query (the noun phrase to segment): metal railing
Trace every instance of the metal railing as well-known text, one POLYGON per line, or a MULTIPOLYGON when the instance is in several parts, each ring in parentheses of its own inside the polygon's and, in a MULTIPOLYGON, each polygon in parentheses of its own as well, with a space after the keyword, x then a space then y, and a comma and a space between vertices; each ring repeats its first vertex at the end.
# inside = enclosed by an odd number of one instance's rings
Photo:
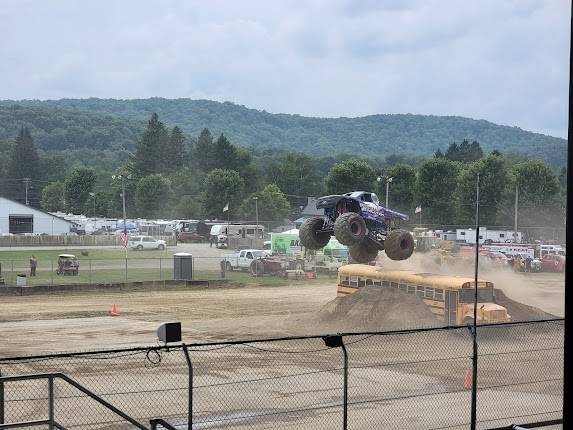
POLYGON ((537 423, 552 423, 562 419, 563 373, 563 319, 478 326, 479 357, 477 380, 468 379, 468 370, 471 366, 471 336, 467 327, 436 328, 383 332, 371 332, 157 346, 73 353, 0 358, 0 368, 5 376, 0 377, 0 393, 6 387, 0 410, 0 417, 16 422, 37 421, 40 402, 46 402, 45 389, 33 384, 31 378, 14 381, 7 379, 19 375, 56 374, 74 388, 72 381, 85 388, 79 394, 58 386, 55 399, 55 418, 58 424, 67 428, 121 428, 110 405, 139 423, 149 422, 152 428, 266 428, 288 422, 293 427, 318 429, 346 428, 359 429, 383 428, 436 429, 440 428, 467 429, 470 418, 470 389, 476 383, 479 429, 506 428, 517 423, 526 428, 537 423), (94 396, 102 400, 95 403, 105 408, 96 414, 86 401, 94 396), (8 390, 8 383, 17 385, 8 390))

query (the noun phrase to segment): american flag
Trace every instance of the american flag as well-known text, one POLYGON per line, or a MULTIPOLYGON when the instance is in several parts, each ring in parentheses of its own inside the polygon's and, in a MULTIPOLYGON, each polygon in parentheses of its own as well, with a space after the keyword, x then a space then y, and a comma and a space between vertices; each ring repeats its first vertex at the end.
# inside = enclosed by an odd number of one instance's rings
POLYGON ((123 230, 120 235, 120 239, 121 243, 124 248, 127 248, 128 242, 128 238, 127 234, 125 230, 123 230))

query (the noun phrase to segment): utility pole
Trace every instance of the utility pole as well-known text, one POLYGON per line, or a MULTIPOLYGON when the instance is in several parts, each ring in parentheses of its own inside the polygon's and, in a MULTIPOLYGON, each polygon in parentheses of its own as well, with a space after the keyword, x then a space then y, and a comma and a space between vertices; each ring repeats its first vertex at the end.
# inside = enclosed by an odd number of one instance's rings
POLYGON ((25 205, 27 206, 29 205, 28 194, 29 185, 31 180, 31 178, 23 178, 23 180, 25 184, 25 205))
POLYGON ((515 198, 514 217, 514 243, 517 243, 517 234, 518 224, 517 226, 518 220, 518 186, 516 183, 515 192, 515 198))

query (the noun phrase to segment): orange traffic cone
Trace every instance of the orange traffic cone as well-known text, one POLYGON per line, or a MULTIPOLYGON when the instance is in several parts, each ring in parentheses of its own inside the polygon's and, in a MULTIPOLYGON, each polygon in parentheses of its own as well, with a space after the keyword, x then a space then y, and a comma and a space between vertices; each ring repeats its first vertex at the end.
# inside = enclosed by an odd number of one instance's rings
POLYGON ((470 368, 469 367, 466 371, 465 377, 464 380, 464 389, 468 390, 472 388, 472 372, 470 368))
POLYGON ((120 316, 119 310, 118 309, 114 303, 111 309, 110 314, 112 316, 120 316))

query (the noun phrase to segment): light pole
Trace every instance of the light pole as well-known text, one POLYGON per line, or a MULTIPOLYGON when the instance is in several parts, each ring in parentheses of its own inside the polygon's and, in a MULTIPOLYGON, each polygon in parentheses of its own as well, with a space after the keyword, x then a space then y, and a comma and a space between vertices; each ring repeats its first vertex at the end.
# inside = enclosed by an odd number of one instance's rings
POLYGON ((96 207, 95 194, 94 192, 91 192, 88 194, 92 197, 93 201, 93 217, 95 218, 96 207))
POLYGON ((252 198, 255 202, 255 206, 256 222, 256 238, 258 239, 259 234, 258 233, 259 229, 258 228, 259 223, 258 212, 258 197, 256 196, 252 198))
POLYGON ((120 174, 121 175, 114 175, 113 174, 112 179, 117 179, 121 180, 122 188, 122 200, 123 212, 124 228, 124 232, 127 237, 126 216, 126 207, 125 186, 125 179, 131 179, 130 175, 125 176, 120 174))
POLYGON ((389 185, 391 181, 392 183, 393 177, 388 177, 386 181, 386 192, 385 207, 388 208, 389 190, 389 185))

